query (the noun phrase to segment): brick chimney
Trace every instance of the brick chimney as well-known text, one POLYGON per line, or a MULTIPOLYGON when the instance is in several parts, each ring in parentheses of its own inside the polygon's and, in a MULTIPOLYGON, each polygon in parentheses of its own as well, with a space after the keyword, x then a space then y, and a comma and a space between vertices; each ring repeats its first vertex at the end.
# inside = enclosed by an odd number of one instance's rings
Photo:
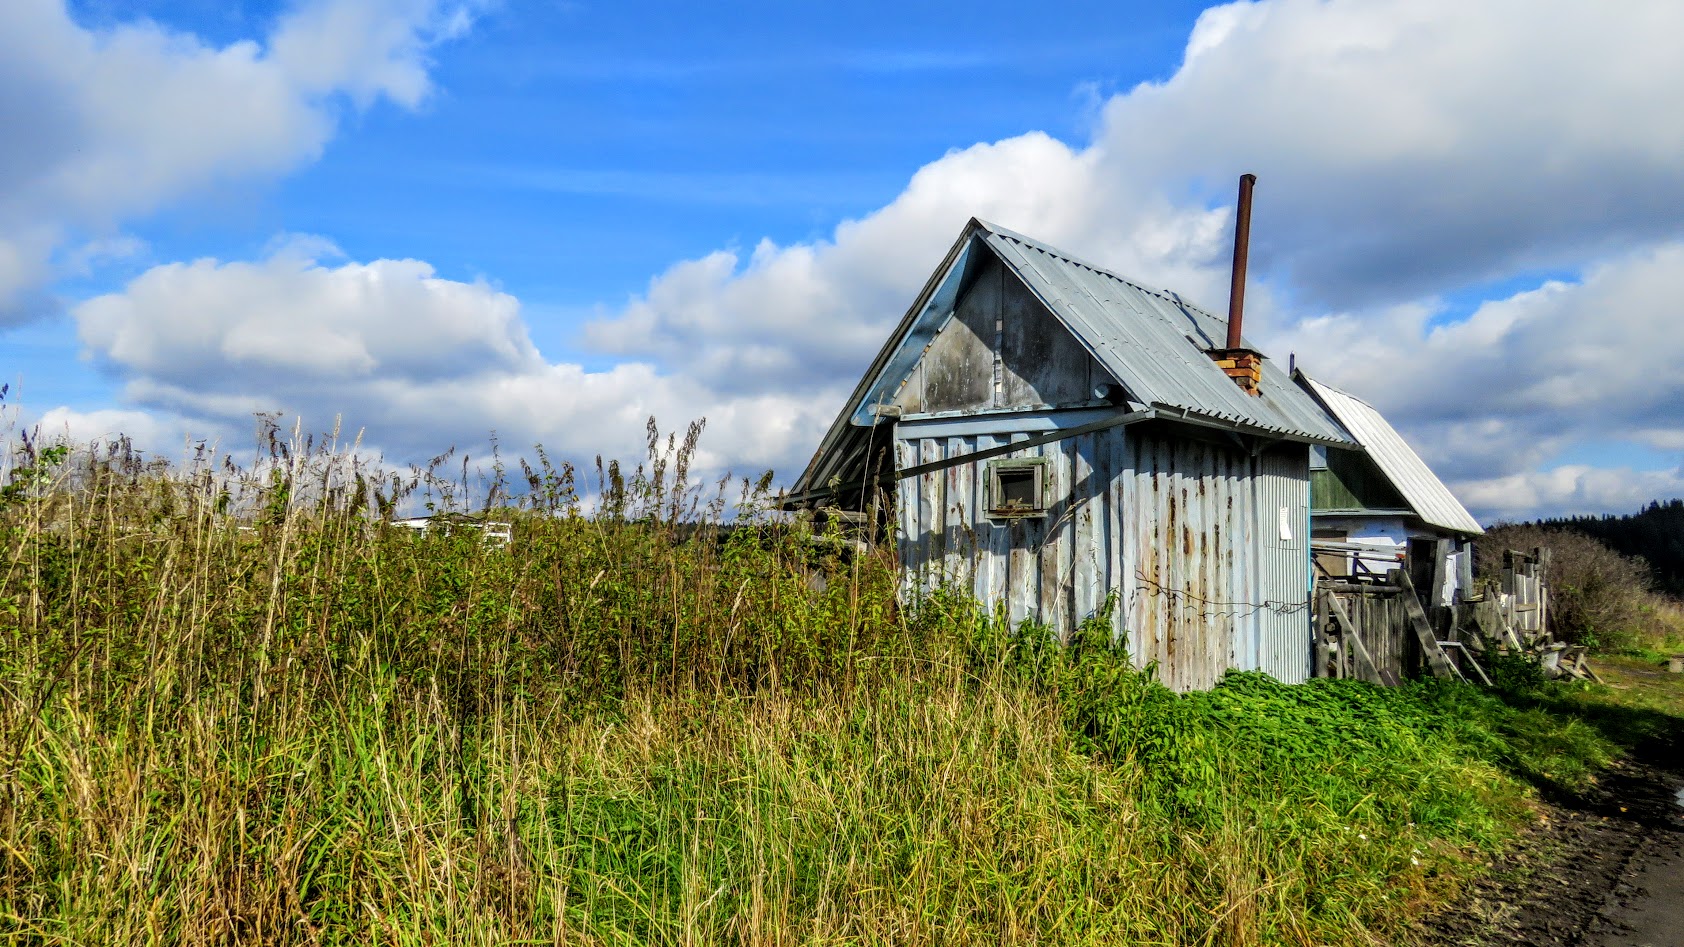
POLYGON ((1249 395, 1259 397, 1263 354, 1242 345, 1242 323, 1253 188, 1256 180, 1255 175, 1247 173, 1241 176, 1239 184, 1226 347, 1209 349, 1210 355, 1220 368, 1249 395))
POLYGON ((1248 394, 1254 396, 1261 396, 1260 391, 1263 355, 1255 350, 1238 347, 1233 348, 1213 349, 1209 353, 1220 368, 1248 394))

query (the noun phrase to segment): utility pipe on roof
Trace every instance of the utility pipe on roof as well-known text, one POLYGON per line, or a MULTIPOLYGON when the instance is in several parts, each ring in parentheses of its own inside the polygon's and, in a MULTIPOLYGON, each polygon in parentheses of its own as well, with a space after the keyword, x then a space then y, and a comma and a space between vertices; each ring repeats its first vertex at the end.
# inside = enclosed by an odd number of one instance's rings
POLYGON ((1252 193, 1257 177, 1253 174, 1247 173, 1240 176, 1236 218, 1226 349, 1237 349, 1242 345, 1241 334, 1245 287, 1249 248, 1249 236, 1252 202, 1252 193))

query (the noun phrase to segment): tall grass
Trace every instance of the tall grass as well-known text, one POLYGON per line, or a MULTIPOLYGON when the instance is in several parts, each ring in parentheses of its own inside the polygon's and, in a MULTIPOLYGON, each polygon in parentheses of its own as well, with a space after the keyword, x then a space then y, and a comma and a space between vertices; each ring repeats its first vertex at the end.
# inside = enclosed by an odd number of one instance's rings
POLYGON ((1034 628, 1008 628, 983 607, 945 596, 902 610, 888 555, 768 514, 764 483, 692 484, 687 463, 697 435, 649 438, 650 458, 632 470, 599 462, 583 504, 576 470, 546 461, 454 476, 451 458, 398 473, 271 426, 253 464, 204 453, 176 469, 143 462, 120 444, 58 452, 27 444, 7 476, 0 513, 0 932, 6 943, 651 944, 1371 943, 1394 936, 1525 819, 1528 779, 1580 780, 1610 748, 1594 734, 1464 688, 1424 685, 1387 692, 1346 681, 1287 688, 1259 675, 1235 675, 1208 694, 1174 696, 1093 632, 1062 648, 1034 628), (394 511, 426 505, 463 514, 422 534, 388 522, 394 511), (515 526, 508 549, 486 542, 467 495, 515 526))

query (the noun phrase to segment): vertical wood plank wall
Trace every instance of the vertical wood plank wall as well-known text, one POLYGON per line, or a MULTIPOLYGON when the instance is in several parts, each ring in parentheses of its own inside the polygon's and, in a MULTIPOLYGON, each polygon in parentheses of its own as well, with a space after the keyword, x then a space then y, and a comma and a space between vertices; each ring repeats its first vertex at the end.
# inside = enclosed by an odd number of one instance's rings
MULTIPOLYGON (((1044 519, 992 520, 985 516, 987 463, 963 464, 898 482, 899 551, 910 588, 927 590, 945 584, 970 591, 985 603, 1003 603, 1011 622, 1033 619, 1066 638, 1114 592, 1119 600, 1112 625, 1138 663, 1157 662, 1160 679, 1176 690, 1208 688, 1229 668, 1261 669, 1291 684, 1308 679, 1311 659, 1309 594, 1307 449, 1298 445, 1266 451, 1257 457, 1213 442, 1133 427, 1105 430, 1005 455, 1045 458, 1050 507, 1044 519), (1287 509, 1292 538, 1280 540, 1281 508, 1287 509)), ((1018 433, 896 437, 896 462, 900 469, 1010 443, 1030 436, 1018 433)))
POLYGON ((1417 676, 1421 665, 1421 650, 1407 616, 1400 589, 1394 586, 1377 586, 1363 591, 1324 589, 1320 595, 1338 600, 1354 627, 1346 628, 1330 607, 1324 608, 1321 619, 1331 638, 1339 646, 1319 658, 1327 663, 1312 672, 1317 676, 1348 677, 1384 683, 1383 679, 1371 671, 1391 674, 1393 682, 1417 676), (1373 665, 1372 669, 1357 656, 1357 647, 1348 639, 1358 636, 1373 665))

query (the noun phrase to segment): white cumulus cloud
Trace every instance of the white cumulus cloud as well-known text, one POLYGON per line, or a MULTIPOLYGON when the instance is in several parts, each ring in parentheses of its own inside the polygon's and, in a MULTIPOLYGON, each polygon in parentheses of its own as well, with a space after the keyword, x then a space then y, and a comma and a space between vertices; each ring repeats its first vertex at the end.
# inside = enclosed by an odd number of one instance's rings
POLYGON ((383 97, 413 107, 427 94, 427 49, 464 29, 465 7, 440 0, 306 0, 280 16, 267 40, 247 39, 219 47, 144 19, 96 31, 76 23, 62 0, 10 0, 0 5, 0 126, 0 284, 0 325, 37 313, 56 268, 55 254, 82 241, 105 238, 124 221, 216 184, 273 177, 316 157, 333 134, 342 96, 361 106, 383 97))
MULTIPOLYGON (((74 311, 88 348, 126 380, 133 404, 233 424, 248 410, 279 408, 322 418, 341 413, 391 447, 422 452, 498 430, 511 444, 542 440, 573 452, 637 453, 642 418, 710 417, 709 463, 776 467, 790 480, 843 397, 968 217, 988 218, 1220 311, 1225 300, 1232 183, 1242 170, 1259 173, 1248 328, 1277 358, 1296 350, 1316 374, 1376 403, 1481 512, 1610 504, 1673 487, 1676 472, 1558 463, 1565 451, 1599 436, 1664 451, 1684 441, 1684 356, 1674 339, 1684 248, 1684 125, 1672 117, 1684 70, 1671 38, 1684 32, 1684 5, 1653 0, 1607 6, 1503 0, 1267 0, 1216 7, 1199 18, 1177 72, 1109 99, 1088 142, 1069 144, 1038 132, 957 149, 918 169, 897 199, 815 241, 725 249, 675 264, 585 330, 585 344, 628 361, 605 372, 542 356, 527 338, 516 301, 487 285, 443 280, 421 261, 323 262, 323 254, 291 250, 254 262, 200 261, 159 267, 74 311), (1445 301, 1496 282, 1507 287, 1461 317, 1445 301)), ((409 102, 424 85, 425 32, 351 30, 365 40, 292 47, 285 33, 362 20, 298 13, 267 47, 189 48, 181 62, 216 63, 260 87, 268 69, 286 76, 300 129, 332 118, 314 99, 324 89, 409 102)), ((325 140, 320 130, 288 136, 295 161, 325 140)), ((54 238, 0 228, 23 252, 54 238)), ((141 188, 155 201, 186 184, 141 188)), ((421 8, 392 7, 400 24, 421 8)))
MULTIPOLYGON (((87 300, 72 311, 86 349, 126 381, 127 402, 175 418, 173 428, 206 437, 239 438, 258 411, 301 415, 315 428, 326 429, 339 417, 348 431, 366 430, 369 446, 388 449, 399 459, 420 459, 451 445, 481 453, 492 430, 514 452, 542 443, 557 455, 583 463, 599 452, 629 458, 640 455, 645 421, 653 415, 671 429, 706 415, 710 431, 697 467, 716 472, 732 466, 749 473, 787 462, 806 432, 823 421, 840 390, 816 400, 764 392, 725 393, 643 362, 626 362, 603 372, 546 360, 529 339, 518 301, 488 284, 440 279, 429 265, 415 260, 323 261, 332 249, 318 241, 285 241, 272 256, 256 262, 204 260, 151 267, 118 292, 87 300)), ((81 432, 122 418, 62 412, 47 419, 81 432)))
POLYGON ((1684 316, 1684 242, 1670 241, 1590 266, 1579 282, 1551 281, 1505 298, 1486 302, 1464 320, 1433 326, 1430 307, 1401 307, 1381 313, 1340 314, 1307 320, 1279 337, 1319 379, 1356 391, 1371 389, 1370 398, 1410 428, 1425 455, 1444 476, 1484 480, 1521 475, 1577 441, 1617 439, 1664 450, 1684 443, 1684 335, 1674 330, 1684 316))
MULTIPOLYGON (((1216 7, 1200 16, 1176 74, 1111 98, 1088 144, 1073 147, 1036 133, 952 152, 921 169, 896 201, 816 242, 728 251, 674 265, 624 308, 593 326, 588 338, 608 350, 651 359, 724 387, 788 389, 854 379, 968 216, 987 217, 1153 285, 1171 287, 1219 312, 1224 308, 1232 183, 1242 170, 1260 174, 1247 327, 1279 356, 1297 349, 1317 371, 1376 402, 1453 478, 1498 477, 1538 468, 1593 431, 1659 447, 1684 440, 1684 363, 1672 345, 1678 240, 1684 233, 1684 125, 1672 120, 1674 90, 1684 87, 1684 62, 1662 38, 1684 29, 1684 7, 1661 1, 1606 7, 1518 2, 1270 0, 1216 7), (1573 270, 1579 277, 1495 300, 1461 323, 1444 325, 1445 295, 1546 270, 1573 270)), ((1535 493, 1540 504, 1613 494, 1535 493)))
POLYGON ((1684 496, 1684 468, 1655 471, 1637 470, 1627 467, 1604 468, 1575 463, 1541 471, 1534 471, 1456 484, 1465 502, 1486 511, 1488 521, 1517 521, 1535 518, 1541 514, 1566 514, 1590 512, 1633 512, 1655 499, 1684 496))

